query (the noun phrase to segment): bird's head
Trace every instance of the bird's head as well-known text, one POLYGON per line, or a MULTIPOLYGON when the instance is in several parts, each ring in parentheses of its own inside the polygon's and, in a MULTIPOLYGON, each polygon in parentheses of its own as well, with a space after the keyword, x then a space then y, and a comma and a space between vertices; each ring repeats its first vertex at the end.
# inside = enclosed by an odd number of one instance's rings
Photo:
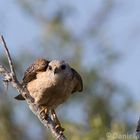
POLYGON ((70 66, 68 65, 69 64, 64 61, 56 60, 52 60, 49 64, 46 71, 47 71, 48 74, 55 77, 59 78, 63 78, 72 74, 70 66))

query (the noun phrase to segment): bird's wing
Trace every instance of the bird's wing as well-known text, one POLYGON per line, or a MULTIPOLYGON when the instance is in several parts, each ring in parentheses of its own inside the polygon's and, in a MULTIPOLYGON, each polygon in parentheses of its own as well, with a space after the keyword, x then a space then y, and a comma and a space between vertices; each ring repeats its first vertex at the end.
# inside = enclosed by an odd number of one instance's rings
POLYGON ((17 100, 25 100, 25 98, 20 94, 15 97, 13 97, 17 100))
POLYGON ((75 69, 71 68, 73 74, 73 78, 74 82, 73 80, 74 84, 74 87, 72 91, 72 93, 76 92, 77 91, 81 92, 83 89, 83 82, 81 77, 77 71, 75 69))
MULTIPOLYGON (((36 79, 36 76, 37 72, 41 71, 45 71, 47 68, 49 63, 50 62, 44 59, 38 59, 34 61, 27 69, 24 74, 23 79, 23 84, 26 84, 35 79, 36 79)), ((15 99, 20 100, 24 100, 24 97, 20 94, 16 96, 15 99)))
POLYGON ((24 74, 23 79, 23 83, 27 83, 35 79, 36 77, 37 72, 41 71, 45 71, 47 68, 49 63, 50 62, 44 59, 38 59, 32 63, 27 69, 24 74))

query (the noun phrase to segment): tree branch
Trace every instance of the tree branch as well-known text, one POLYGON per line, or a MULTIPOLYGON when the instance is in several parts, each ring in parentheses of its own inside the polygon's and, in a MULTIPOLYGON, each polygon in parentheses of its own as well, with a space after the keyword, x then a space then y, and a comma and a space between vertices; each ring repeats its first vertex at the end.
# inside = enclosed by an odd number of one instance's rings
POLYGON ((139 118, 136 130, 136 133, 138 140, 140 140, 140 118, 139 118))
POLYGON ((21 84, 17 79, 17 78, 14 68, 12 60, 7 46, 3 36, 0 36, 0 40, 3 45, 3 46, 5 50, 8 61, 10 68, 10 72, 2 65, 0 63, 0 75, 2 75, 4 79, 4 81, 10 82, 13 87, 24 97, 28 104, 30 109, 31 109, 31 110, 38 118, 43 124, 45 127, 49 127, 49 129, 50 129, 53 136, 58 140, 66 140, 66 138, 60 130, 59 132, 56 128, 56 125, 52 119, 51 119, 49 115, 44 114, 42 115, 39 113, 40 111, 39 107, 34 103, 34 100, 30 95, 26 87, 21 84))
POLYGON ((13 64, 9 51, 6 43, 3 36, 0 36, 1 42, 3 45, 5 49, 6 54, 10 68, 12 76, 16 76, 13 64))

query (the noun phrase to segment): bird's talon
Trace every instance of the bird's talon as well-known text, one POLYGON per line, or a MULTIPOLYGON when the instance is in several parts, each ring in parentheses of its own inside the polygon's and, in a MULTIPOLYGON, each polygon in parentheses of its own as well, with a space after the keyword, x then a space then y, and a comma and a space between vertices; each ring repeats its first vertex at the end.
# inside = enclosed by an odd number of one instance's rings
POLYGON ((63 133, 65 129, 61 127, 61 126, 57 124, 55 127, 55 129, 59 131, 61 135, 63 133))
POLYGON ((42 117, 42 119, 46 119, 46 118, 48 114, 48 109, 46 108, 42 108, 39 113, 42 117))

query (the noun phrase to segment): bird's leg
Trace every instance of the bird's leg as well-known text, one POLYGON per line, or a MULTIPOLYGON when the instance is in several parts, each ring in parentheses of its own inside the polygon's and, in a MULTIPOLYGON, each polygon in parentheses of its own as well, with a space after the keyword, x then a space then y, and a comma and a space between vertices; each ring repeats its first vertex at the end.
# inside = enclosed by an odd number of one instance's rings
POLYGON ((42 114, 44 118, 45 120, 45 118, 49 113, 48 107, 45 105, 41 105, 40 108, 41 109, 39 113, 41 116, 42 114))
POLYGON ((54 109, 51 109, 51 116, 53 120, 56 124, 56 129, 57 129, 61 132, 63 132, 65 129, 61 127, 60 121, 59 120, 54 109))

